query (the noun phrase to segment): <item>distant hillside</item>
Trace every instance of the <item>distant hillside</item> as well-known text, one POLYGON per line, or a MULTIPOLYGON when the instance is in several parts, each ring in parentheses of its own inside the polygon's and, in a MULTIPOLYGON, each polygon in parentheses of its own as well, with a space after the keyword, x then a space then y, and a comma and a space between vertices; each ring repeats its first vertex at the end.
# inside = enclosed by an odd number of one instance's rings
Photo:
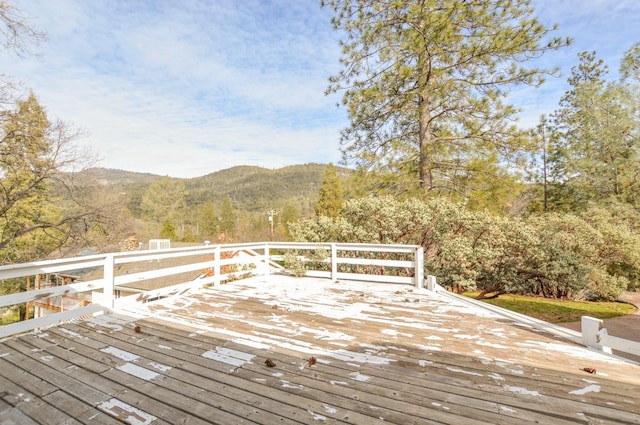
POLYGON ((99 168, 91 168, 83 173, 96 179, 99 183, 113 185, 136 184, 149 184, 160 176, 154 174, 133 172, 115 169, 99 168))
POLYGON ((238 209, 248 211, 259 211, 276 207, 286 201, 292 202, 306 209, 303 204, 316 203, 326 164, 305 164, 286 167, 274 170, 257 167, 242 166, 220 171, 203 177, 185 180, 185 184, 189 193, 188 204, 199 205, 211 200, 218 202, 228 195, 238 209))
MULTIPOLYGON (((286 204, 297 206, 302 214, 312 211, 316 203, 326 164, 311 163, 284 167, 277 169, 271 169, 254 166, 238 166, 212 173, 201 177, 175 180, 183 180, 188 191, 187 204, 193 208, 201 205, 210 200, 219 206, 223 199, 228 195, 236 208, 241 211, 254 212, 264 211, 274 208, 280 208, 286 204)), ((86 172, 104 184, 118 186, 129 195, 129 208, 136 217, 140 214, 140 202, 149 185, 160 176, 151 174, 99 168, 86 172)), ((348 176, 349 169, 337 167, 340 176, 348 176)))

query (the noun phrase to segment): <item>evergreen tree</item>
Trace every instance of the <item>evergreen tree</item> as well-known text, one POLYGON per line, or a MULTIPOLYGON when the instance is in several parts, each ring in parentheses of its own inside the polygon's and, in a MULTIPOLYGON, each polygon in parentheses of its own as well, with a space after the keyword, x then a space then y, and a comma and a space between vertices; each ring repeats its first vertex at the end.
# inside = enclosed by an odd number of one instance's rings
POLYGON ((55 167, 47 132, 50 126, 44 109, 38 102, 34 94, 30 93, 29 97, 23 101, 18 101, 15 111, 5 112, 2 131, 4 136, 0 145, 0 164, 2 175, 0 182, 0 215, 2 219, 2 239, 8 243, 22 234, 23 230, 34 226, 44 214, 60 211, 54 202, 50 209, 46 207, 47 199, 52 193, 50 170, 55 167))
POLYGON ((193 226, 190 224, 186 224, 184 225, 183 226, 184 230, 182 240, 184 242, 196 242, 197 240, 196 236, 193 231, 193 226))
POLYGON ((580 54, 580 63, 572 69, 572 74, 569 80, 572 87, 561 99, 560 108, 555 115, 557 125, 561 135, 561 148, 556 167, 563 173, 558 176, 572 202, 572 209, 585 210, 590 202, 600 203, 604 201, 629 203, 637 206, 640 199, 640 122, 638 118, 639 106, 633 91, 628 86, 615 82, 606 82, 604 78, 608 71, 602 60, 597 59, 595 52, 584 52, 580 54))
POLYGON ((331 80, 329 92, 344 91, 343 104, 347 106, 351 124, 342 134, 342 151, 345 159, 369 170, 364 174, 372 187, 388 187, 393 184, 395 193, 412 192, 460 192, 460 187, 471 180, 479 162, 499 156, 500 164, 513 149, 519 148, 516 128, 508 121, 517 110, 502 101, 511 88, 520 84, 541 85, 546 70, 526 66, 527 59, 564 46, 570 41, 549 37, 552 31, 538 21, 529 0, 471 2, 464 0, 420 0, 383 2, 372 0, 324 0, 335 12, 334 27, 346 32, 342 60, 345 68, 331 80), (375 180, 379 176, 394 176, 393 180, 375 180))
POLYGON ((476 211, 488 211, 498 214, 518 214, 521 208, 517 202, 525 188, 517 174, 513 174, 501 164, 497 154, 493 154, 482 159, 478 158, 470 160, 464 168, 459 170, 455 178, 460 186, 459 190, 448 195, 449 199, 463 201, 468 209, 476 211))
POLYGON ((231 237, 235 236, 236 226, 236 214, 233 207, 230 197, 227 195, 223 200, 221 207, 221 214, 219 226, 220 232, 221 232, 227 235, 227 237, 231 237))
POLYGON ((214 238, 217 234, 218 222, 218 218, 215 206, 212 201, 208 201, 200 208, 199 220, 199 224, 201 231, 205 238, 214 238))
POLYGON ((174 180, 167 176, 156 179, 149 187, 142 198, 141 204, 142 216, 145 220, 157 223, 163 222, 166 220, 175 221, 180 219, 186 210, 186 196, 187 194, 183 180, 174 180))
POLYGON ((288 239, 291 239, 289 224, 297 222, 300 218, 301 213, 299 208, 295 204, 291 202, 286 202, 281 211, 280 218, 279 233, 288 239))
POLYGON ((331 162, 326 166, 322 184, 319 190, 319 200, 316 206, 316 215, 320 216, 337 217, 344 201, 341 185, 336 168, 331 162))
POLYGON ((528 207, 530 211, 546 212, 566 209, 564 191, 559 175, 562 171, 558 169, 559 141, 559 134, 557 129, 546 116, 542 115, 538 124, 530 133, 529 146, 530 157, 526 167, 526 179, 534 185, 528 192, 533 196, 528 207))
POLYGON ((32 91, 26 99, 17 101, 15 109, 4 111, 0 116, 0 263, 27 261, 43 258, 56 248, 73 243, 86 237, 95 224, 108 222, 120 209, 92 197, 94 192, 77 184, 69 170, 84 165, 89 158, 73 144, 79 133, 73 132, 61 121, 51 122, 32 91))
POLYGON ((163 222, 159 237, 165 239, 170 239, 175 240, 177 236, 175 227, 172 222, 168 219, 167 219, 163 222))
POLYGON ((640 84, 640 42, 637 42, 625 53, 621 61, 620 71, 623 81, 632 81, 636 84, 640 84))

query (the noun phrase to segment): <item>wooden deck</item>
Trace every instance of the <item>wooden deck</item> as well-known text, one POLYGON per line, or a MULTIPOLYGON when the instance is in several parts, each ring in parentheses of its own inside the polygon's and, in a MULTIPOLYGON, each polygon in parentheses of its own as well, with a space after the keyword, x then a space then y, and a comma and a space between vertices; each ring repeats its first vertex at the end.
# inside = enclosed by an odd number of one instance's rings
POLYGON ((595 352, 432 293, 403 286, 267 276, 240 281, 176 298, 140 305, 115 314, 53 327, 40 332, 0 341, 0 423, 5 424, 338 424, 530 424, 640 424, 640 366, 595 352))

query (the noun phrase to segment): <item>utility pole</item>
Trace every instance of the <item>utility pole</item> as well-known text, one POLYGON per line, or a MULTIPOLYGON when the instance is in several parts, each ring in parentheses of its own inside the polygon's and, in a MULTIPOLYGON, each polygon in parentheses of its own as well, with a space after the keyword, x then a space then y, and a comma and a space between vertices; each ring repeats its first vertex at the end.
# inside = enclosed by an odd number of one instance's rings
POLYGON ((273 241, 274 237, 274 216, 277 214, 273 209, 268 211, 268 219, 270 223, 270 240, 273 241))

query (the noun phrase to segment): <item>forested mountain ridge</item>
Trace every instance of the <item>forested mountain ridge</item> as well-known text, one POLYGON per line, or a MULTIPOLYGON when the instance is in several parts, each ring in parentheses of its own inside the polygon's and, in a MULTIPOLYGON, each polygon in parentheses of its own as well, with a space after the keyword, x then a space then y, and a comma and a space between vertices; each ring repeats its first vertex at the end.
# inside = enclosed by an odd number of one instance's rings
POLYGON ((132 184, 143 183, 150 183, 160 176, 149 173, 142 173, 116 169, 96 167, 84 171, 83 173, 95 179, 99 184, 108 185, 132 184))
MULTIPOLYGON (((219 204, 228 196, 236 209, 241 211, 254 212, 280 207, 286 203, 292 203, 303 212, 312 210, 316 203, 326 164, 308 163, 273 169, 255 166, 236 166, 194 178, 173 178, 174 182, 182 180, 187 191, 186 204, 192 208, 202 205, 208 201, 219 204)), ((134 215, 139 218, 141 200, 149 186, 157 179, 163 176, 153 174, 103 168, 93 168, 84 172, 96 179, 100 184, 118 187, 127 195, 129 208, 134 215)), ((338 173, 343 177, 349 174, 349 169, 337 167, 338 173)))

